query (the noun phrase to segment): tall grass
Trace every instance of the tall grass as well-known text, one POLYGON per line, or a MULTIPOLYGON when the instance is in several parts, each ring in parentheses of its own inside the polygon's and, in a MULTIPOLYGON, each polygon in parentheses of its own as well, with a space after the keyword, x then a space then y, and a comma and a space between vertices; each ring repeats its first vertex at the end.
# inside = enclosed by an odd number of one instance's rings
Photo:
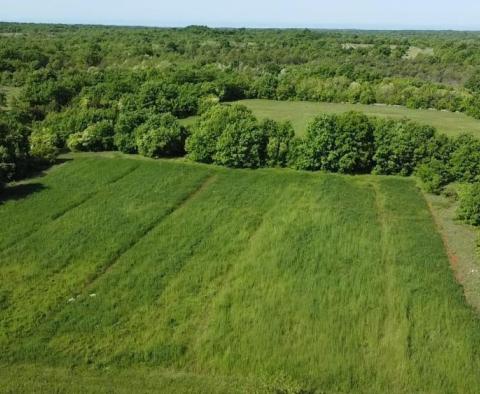
MULTIPOLYGON (((371 176, 353 177, 293 172, 286 170, 230 170, 168 162, 136 161, 116 158, 111 170, 118 173, 120 166, 133 162, 139 167, 116 182, 105 182, 91 198, 54 220, 48 220, 24 240, 20 229, 17 242, 0 254, 3 304, 0 313, 2 355, 0 359, 12 380, 11 366, 17 365, 30 375, 29 364, 49 366, 63 378, 65 366, 78 368, 86 379, 93 379, 88 367, 99 369, 98 385, 103 385, 102 373, 114 369, 118 378, 112 377, 112 386, 137 388, 142 379, 157 379, 173 391, 213 391, 212 380, 218 379, 220 391, 271 391, 280 390, 330 392, 477 392, 480 388, 479 360, 480 328, 478 318, 466 304, 449 268, 448 260, 425 203, 412 180, 371 176), (185 374, 185 380, 151 376, 152 369, 185 374), (136 371, 130 383, 123 380, 128 371, 136 371)), ((47 187, 33 196, 0 206, 0 214, 5 218, 24 210, 37 210, 31 199, 62 192, 47 187)), ((99 165, 92 159, 78 159, 36 182, 56 182, 51 178, 64 171, 84 173, 86 167, 99 165)), ((44 202, 42 214, 58 209, 44 202)), ((78 192, 75 187, 66 186, 72 195, 78 192)))

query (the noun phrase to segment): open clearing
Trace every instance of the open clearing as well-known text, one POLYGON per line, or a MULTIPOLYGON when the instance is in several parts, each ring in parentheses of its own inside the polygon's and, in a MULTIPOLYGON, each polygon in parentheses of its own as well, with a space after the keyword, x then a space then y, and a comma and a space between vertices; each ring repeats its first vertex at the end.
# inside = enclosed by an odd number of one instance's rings
MULTIPOLYGON (((434 50, 430 47, 423 48, 412 46, 410 46, 407 51, 403 58, 411 59, 415 59, 418 55, 430 56, 434 55, 434 50)), ((363 49, 368 48, 366 49, 372 48, 376 45, 372 44, 364 43, 343 43, 342 46, 343 49, 363 49)), ((398 46, 396 45, 389 45, 390 49, 395 50, 398 46)))
MULTIPOLYGON (((400 106, 374 105, 327 103, 295 101, 283 101, 251 99, 253 100, 241 100, 237 102, 249 107, 259 119, 268 118, 279 121, 291 121, 295 130, 298 135, 304 135, 308 124, 314 117, 324 113, 341 113, 349 111, 357 111, 365 113, 366 115, 397 119, 407 118, 420 123, 434 126, 439 132, 444 133, 450 136, 455 136, 465 132, 473 133, 480 138, 480 121, 461 113, 457 113, 434 110, 429 110, 411 109, 400 106)), ((196 117, 193 117, 182 120, 184 124, 189 124, 193 123, 196 117)))
POLYGON ((298 134, 303 134, 309 121, 320 113, 340 113, 350 111, 359 111, 371 116, 386 117, 396 119, 408 118, 414 121, 436 127, 438 131, 451 136, 457 135, 463 132, 470 132, 480 136, 480 121, 461 113, 444 112, 436 110, 427 110, 411 109, 399 106, 348 104, 301 102, 292 101, 287 102, 268 100, 242 100, 241 103, 252 109, 257 117, 262 118, 271 118, 275 120, 290 120, 298 134))
POLYGON ((0 377, 0 391, 55 392, 276 392, 441 393, 450 392, 477 393, 480 389, 480 320, 467 303, 451 271, 447 257, 424 198, 413 180, 398 177, 350 176, 282 170, 230 170, 172 160, 155 161, 116 154, 70 156, 74 159, 54 168, 46 175, 8 188, 0 205, 0 230, 0 377))

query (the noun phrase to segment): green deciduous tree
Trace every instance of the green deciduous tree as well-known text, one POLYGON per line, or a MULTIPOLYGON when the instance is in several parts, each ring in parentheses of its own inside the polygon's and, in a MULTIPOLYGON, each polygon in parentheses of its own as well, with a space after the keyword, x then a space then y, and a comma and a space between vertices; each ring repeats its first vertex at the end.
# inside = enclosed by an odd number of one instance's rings
POLYGON ((288 162, 288 157, 293 138, 294 138, 294 131, 290 122, 278 123, 272 120, 266 120, 259 125, 263 131, 267 136, 268 140, 266 151, 266 165, 270 167, 285 167, 288 162))
POLYGON ((480 181, 475 183, 462 185, 459 189, 459 205, 457 213, 459 219, 463 220, 470 224, 475 225, 480 225, 480 181))
POLYGON ((148 119, 148 114, 146 111, 138 110, 126 110, 119 115, 115 123, 114 130, 115 133, 114 138, 114 144, 117 149, 125 153, 137 153, 137 146, 135 134, 135 129, 144 123, 148 119))
POLYGON ((435 158, 434 158, 421 164, 417 167, 415 173, 421 181, 422 187, 425 191, 430 193, 439 194, 444 186, 448 184, 451 180, 451 175, 449 171, 448 166, 445 162, 435 158))
POLYGON ((471 135, 469 134, 463 134, 453 141, 454 148, 449 163, 452 176, 456 180, 462 182, 474 182, 480 180, 480 141, 471 135))
POLYGON ((149 157, 158 157, 179 156, 184 154, 184 146, 186 135, 185 129, 181 126, 173 115, 169 114, 163 114, 159 115, 155 114, 150 116, 143 124, 136 128, 135 133, 138 152, 143 155, 149 157))
POLYGON ((89 45, 85 51, 84 59, 86 66, 90 67, 94 66, 98 66, 101 63, 102 59, 102 51, 100 45, 97 43, 93 43, 89 45))
POLYGON ((237 167, 255 168, 264 165, 265 161, 267 141, 267 134, 258 123, 252 112, 244 106, 239 105, 225 106, 218 105, 205 112, 192 130, 192 135, 187 139, 186 148, 189 157, 193 160, 208 163, 213 163, 230 167, 237 167))
POLYGON ((379 120, 375 132, 375 150, 374 161, 375 163, 374 172, 378 174, 391 175, 397 174, 404 175, 411 175, 417 166, 433 157, 436 145, 436 132, 433 127, 421 125, 410 121, 403 121, 379 120))
POLYGON ((49 128, 35 128, 29 138, 30 144, 30 154, 33 159, 43 162, 54 163, 59 153, 59 136, 53 132, 49 128))
POLYGON ((371 170, 373 163, 372 159, 374 154, 374 125, 368 117, 362 114, 354 112, 350 112, 340 115, 325 115, 315 118, 308 126, 305 140, 298 144, 296 167, 301 169, 314 170, 321 170, 346 173, 365 173, 371 170))
POLYGON ((68 139, 67 146, 73 151, 105 151, 112 150, 114 146, 113 141, 114 131, 112 122, 104 120, 93 124, 87 127, 83 132, 72 134, 68 139))
POLYGON ((0 186, 16 177, 22 176, 25 172, 28 166, 29 153, 28 134, 28 129, 12 115, 6 113, 0 115, 0 186))
POLYGON ((7 104, 7 97, 5 93, 6 92, 0 91, 0 107, 5 107, 7 104))

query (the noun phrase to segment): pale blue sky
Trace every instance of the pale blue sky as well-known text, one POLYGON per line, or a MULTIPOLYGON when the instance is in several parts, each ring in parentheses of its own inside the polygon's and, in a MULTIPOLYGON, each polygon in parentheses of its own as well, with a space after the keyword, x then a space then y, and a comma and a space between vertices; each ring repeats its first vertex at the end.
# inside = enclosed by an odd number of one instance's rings
POLYGON ((212 26, 255 27, 300 27, 402 29, 409 28, 440 29, 469 29, 480 30, 480 0, 403 0, 397 1, 375 0, 198 0, 26 0, 0 0, 0 21, 7 21, 85 23, 140 25, 161 26, 183 26, 193 24, 200 24, 212 26))

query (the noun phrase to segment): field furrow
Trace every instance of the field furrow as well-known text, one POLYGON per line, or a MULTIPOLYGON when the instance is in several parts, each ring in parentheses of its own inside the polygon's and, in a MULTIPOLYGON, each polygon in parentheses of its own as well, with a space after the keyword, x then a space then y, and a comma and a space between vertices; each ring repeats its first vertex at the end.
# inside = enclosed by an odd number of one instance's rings
POLYGON ((115 253, 93 276, 89 278, 88 282, 85 285, 85 289, 79 293, 81 293, 93 287, 98 279, 103 275, 107 274, 122 257, 126 253, 131 249, 135 247, 138 243, 158 226, 167 218, 183 207, 196 197, 200 193, 204 190, 214 181, 215 177, 213 176, 207 176, 204 181, 191 191, 176 202, 175 205, 166 210, 163 215, 157 218, 143 228, 115 253))
POLYGON ((71 210, 60 218, 43 226, 42 230, 19 242, 0 255, 0 275, 10 278, 3 290, 8 295, 9 307, 3 312, 6 331, 21 329, 30 329, 49 316, 49 311, 58 309, 58 305, 64 305, 99 272, 137 237, 171 210, 201 184, 206 173, 202 171, 190 171, 185 174, 177 174, 180 178, 171 176, 171 167, 167 164, 164 168, 144 164, 141 170, 129 174, 116 182, 106 184, 95 196, 78 208, 71 210), (134 179, 142 179, 144 186, 139 189, 132 189, 131 184, 134 179), (32 289, 36 289, 38 295, 33 299, 29 299, 32 289), (19 315, 30 317, 26 320, 19 319, 19 315), (21 325, 17 327, 19 320, 21 325))

